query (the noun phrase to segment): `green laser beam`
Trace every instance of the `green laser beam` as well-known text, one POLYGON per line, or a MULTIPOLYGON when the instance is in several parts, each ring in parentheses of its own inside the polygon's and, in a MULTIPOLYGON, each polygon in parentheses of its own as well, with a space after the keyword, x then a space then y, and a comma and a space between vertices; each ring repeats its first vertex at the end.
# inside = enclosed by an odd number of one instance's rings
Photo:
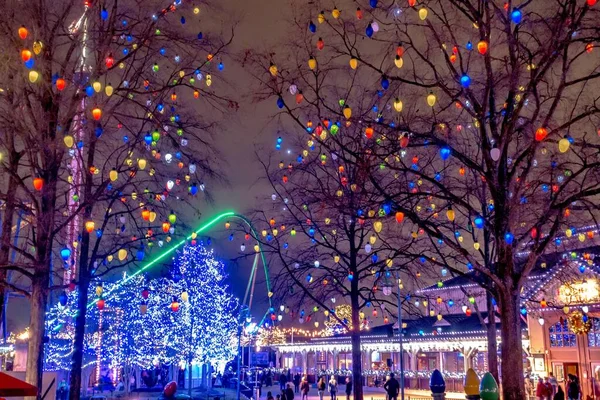
MULTIPOLYGON (((104 298, 108 298, 112 292, 149 268, 157 264, 171 254, 178 248, 184 245, 187 241, 191 239, 192 233, 188 236, 175 244, 151 261, 126 278, 122 279, 112 290, 105 293, 104 298)), ((207 230, 212 227, 218 222, 224 218, 239 218, 248 225, 255 237, 258 237, 256 231, 249 220, 244 216, 237 214, 233 211, 229 211, 219 214, 205 224, 199 227, 194 233, 199 234, 207 230)), ((271 292, 268 269, 265 257, 260 242, 258 242, 260 253, 264 268, 266 279, 267 291, 271 292)), ((87 303, 88 309, 96 304, 96 300, 87 303)), ((271 298, 269 296, 269 306, 272 306, 271 298)), ((263 318, 263 322, 268 312, 268 310, 263 318)))

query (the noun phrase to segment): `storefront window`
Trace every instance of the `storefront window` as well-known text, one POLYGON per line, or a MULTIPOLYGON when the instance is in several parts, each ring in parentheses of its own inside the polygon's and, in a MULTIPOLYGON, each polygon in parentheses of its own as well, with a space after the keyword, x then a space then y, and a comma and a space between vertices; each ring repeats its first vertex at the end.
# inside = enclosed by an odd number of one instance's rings
POLYGON ((551 347, 576 347, 576 335, 569 331, 568 322, 565 320, 550 326, 549 329, 550 343, 551 347))
POLYGON ((588 334, 588 345, 591 347, 600 347, 600 318, 591 318, 591 328, 588 334))
POLYGON ((418 371, 432 371, 437 368, 436 364, 437 364, 438 353, 422 353, 418 355, 418 366, 417 364, 418 371))

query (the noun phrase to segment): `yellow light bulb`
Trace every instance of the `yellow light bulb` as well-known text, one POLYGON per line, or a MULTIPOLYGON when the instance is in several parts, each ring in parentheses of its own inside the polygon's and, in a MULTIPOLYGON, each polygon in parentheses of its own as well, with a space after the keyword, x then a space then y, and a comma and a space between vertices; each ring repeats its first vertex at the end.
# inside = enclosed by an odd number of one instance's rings
POLYGON ((435 104, 437 99, 434 93, 432 92, 427 96, 426 101, 427 99, 427 104, 431 107, 433 107, 435 104))

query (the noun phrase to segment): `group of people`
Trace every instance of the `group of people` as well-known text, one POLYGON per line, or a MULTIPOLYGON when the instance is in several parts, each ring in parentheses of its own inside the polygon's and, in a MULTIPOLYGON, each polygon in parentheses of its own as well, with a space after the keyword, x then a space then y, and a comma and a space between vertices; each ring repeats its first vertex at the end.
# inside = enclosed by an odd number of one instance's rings
MULTIPOLYGON (((306 376, 302 376, 301 380, 298 373, 294 378, 293 382, 282 382, 283 379, 280 379, 280 384, 281 394, 277 394, 276 400, 294 400, 295 394, 301 393, 301 400, 308 400, 308 396, 310 391, 310 385, 306 376)), ((327 383, 325 376, 321 376, 316 385, 318 394, 320 400, 323 400, 326 392, 328 392, 331 400, 337 400, 338 386, 338 380, 333 374, 327 383)), ((352 393, 352 381, 350 377, 346 377, 345 382, 345 388, 346 400, 349 400, 352 393)), ((267 394, 267 400, 275 400, 270 390, 267 394)))
MULTIPOLYGON (((301 379, 299 374, 294 375, 293 382, 288 382, 284 373, 280 378, 280 384, 281 394, 278 394, 275 399, 270 391, 267 394, 267 400, 294 400, 295 394, 301 393, 301 400, 308 400, 308 396, 310 391, 310 385, 305 375, 301 379)), ((316 386, 319 397, 319 400, 324 400, 325 393, 328 392, 330 396, 330 400, 337 400, 337 396, 339 389, 338 379, 332 375, 328 382, 325 376, 321 376, 317 382, 316 386)), ((392 372, 383 386, 387 394, 387 400, 397 400, 400 390, 400 384, 392 372)), ((345 390, 346 400, 349 400, 353 390, 351 377, 345 377, 345 390)), ((564 397, 558 400, 565 400, 564 397)))
POLYGON ((568 373, 568 379, 566 383, 566 395, 562 388, 558 383, 555 377, 550 372, 549 376, 544 379, 540 377, 537 384, 535 394, 537 400, 580 400, 581 390, 579 380, 577 376, 568 373))

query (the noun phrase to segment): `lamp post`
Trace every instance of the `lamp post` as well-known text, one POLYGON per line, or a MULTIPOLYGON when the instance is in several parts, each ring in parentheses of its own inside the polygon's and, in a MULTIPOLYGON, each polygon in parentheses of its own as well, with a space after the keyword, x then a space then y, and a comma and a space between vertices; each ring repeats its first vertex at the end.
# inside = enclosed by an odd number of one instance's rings
MULTIPOLYGON (((400 291, 401 289, 401 280, 398 272, 396 272, 395 276, 397 287, 397 307, 398 333, 399 337, 400 357, 400 399, 404 400, 404 369, 403 346, 402 323, 402 304, 400 291)), ((382 286, 383 294, 387 296, 392 294, 393 285, 394 285, 393 279, 386 279, 382 286)))
POLYGON ((236 399, 240 400, 241 378, 240 372, 241 368, 241 363, 242 351, 241 340, 244 326, 245 322, 248 312, 248 307, 244 305, 241 307, 240 312, 238 323, 238 345, 237 364, 237 368, 236 372, 237 376, 237 390, 236 399))
POLYGON ((401 377, 400 386, 400 390, 401 400, 404 400, 404 387, 405 383, 404 378, 404 363, 403 350, 402 315, 402 305, 400 292, 401 288, 401 280, 398 272, 396 272, 396 277, 398 288, 397 292, 398 314, 398 330, 399 336, 400 358, 400 373, 401 377))

